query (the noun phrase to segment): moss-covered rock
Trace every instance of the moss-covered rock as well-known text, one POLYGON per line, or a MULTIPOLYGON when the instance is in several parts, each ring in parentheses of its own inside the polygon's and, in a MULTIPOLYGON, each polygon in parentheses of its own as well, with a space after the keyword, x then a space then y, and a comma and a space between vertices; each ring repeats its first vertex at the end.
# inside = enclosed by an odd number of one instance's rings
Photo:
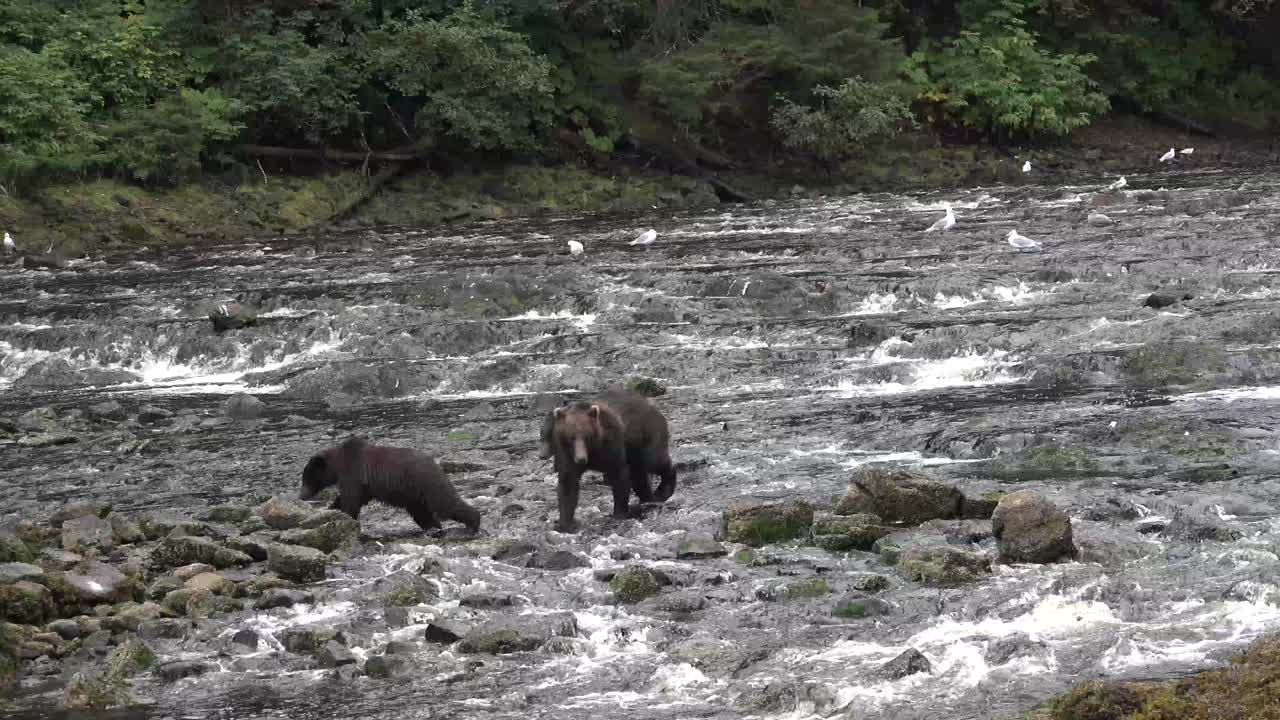
POLYGON ((630 566, 618 572, 610 581, 609 585, 615 596, 620 602, 631 604, 637 603, 658 593, 660 588, 658 580, 654 573, 647 568, 640 566, 630 566))
POLYGON ((576 619, 572 613, 565 612, 546 615, 529 615, 513 617, 495 618, 469 631, 457 646, 462 652, 500 654, 534 651, 553 637, 574 637, 577 633, 576 619))
POLYGON ((899 569, 907 579, 938 587, 953 587, 977 580, 991 573, 990 560, 983 554, 949 546, 939 545, 935 546, 911 547, 902 553, 898 562, 899 569))
POLYGON ((130 638, 116 648, 108 657, 103 667, 84 669, 74 675, 64 688, 64 706, 71 710, 101 710, 131 703, 132 697, 128 687, 128 680, 149 668, 155 662, 155 655, 147 645, 137 638, 130 638))
POLYGON ((733 501, 722 515, 722 533, 726 540, 757 547, 802 537, 808 534, 813 523, 814 509, 809 503, 796 500, 773 502, 750 498, 742 498, 733 501))
POLYGON ((962 516, 964 499, 962 493, 954 487, 935 480, 921 473, 907 469, 870 466, 860 470, 853 480, 848 492, 838 505, 835 512, 839 515, 872 514, 886 522, 916 525, 934 519, 954 519, 962 516))
POLYGON ((844 599, 833 608, 833 615, 842 619, 855 620, 884 615, 891 609, 888 603, 878 598, 856 597, 844 599))
POLYGON ((818 547, 835 552, 854 550, 869 551, 876 541, 892 532, 893 529, 884 525, 878 516, 866 514, 824 516, 815 521, 813 527, 814 542, 818 547))
POLYGON ((151 553, 151 564, 154 569, 166 570, 198 563, 211 565, 218 569, 247 565, 253 562, 252 558, 245 553, 225 547, 209 539, 195 536, 166 537, 151 553))
POLYGON ((276 543, 268 547, 268 568, 283 578, 302 583, 319 582, 325 578, 327 556, 324 552, 304 546, 276 543))
POLYGON ((31 563, 35 558, 35 554, 22 539, 11 533, 0 531, 0 563, 16 562, 31 563))
POLYGON ((331 511, 305 519, 300 526, 282 533, 280 539, 283 543, 310 547, 326 553, 354 545, 358 540, 360 528, 359 523, 348 515, 339 511, 331 511))
POLYGON ((822 597, 832 592, 826 581, 821 578, 812 577, 794 580, 787 583, 782 587, 781 598, 789 600, 822 597))
POLYGON ((1071 519, 1067 514, 1033 491, 1024 490, 1008 494, 1001 500, 992 517, 993 533, 998 542, 1000 561, 1010 563, 1048 563, 1076 557, 1077 551, 1073 543, 1071 519))
POLYGON ((24 579, 15 583, 0 585, 0 620, 18 624, 38 625, 54 615, 54 606, 51 593, 46 587, 24 579))

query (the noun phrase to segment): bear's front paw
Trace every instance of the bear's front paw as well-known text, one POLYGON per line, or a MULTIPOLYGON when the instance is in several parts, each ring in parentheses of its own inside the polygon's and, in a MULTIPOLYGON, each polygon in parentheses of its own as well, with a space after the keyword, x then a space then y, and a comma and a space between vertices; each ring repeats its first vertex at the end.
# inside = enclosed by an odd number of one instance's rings
POLYGON ((575 533, 577 529, 577 523, 572 520, 567 521, 558 521, 556 524, 557 531, 564 533, 575 533))

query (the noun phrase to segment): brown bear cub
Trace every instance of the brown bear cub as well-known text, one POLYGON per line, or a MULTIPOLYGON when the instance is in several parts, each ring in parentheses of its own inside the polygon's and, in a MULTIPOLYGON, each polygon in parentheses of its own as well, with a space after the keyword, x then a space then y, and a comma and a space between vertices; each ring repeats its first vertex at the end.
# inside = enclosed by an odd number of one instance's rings
POLYGON ((310 459, 303 472, 300 496, 304 501, 310 499, 329 486, 338 485, 338 493, 331 506, 357 519, 363 506, 373 499, 406 510, 420 527, 428 531, 441 530, 441 518, 455 520, 464 524, 473 532, 479 531, 480 513, 463 501, 433 457, 412 449, 370 445, 364 439, 352 436, 339 446, 322 450, 310 459))
POLYGON ((630 495, 634 491, 641 503, 668 500, 675 491, 677 477, 669 453, 669 430, 665 418, 647 398, 626 391, 609 391, 590 401, 576 401, 557 408, 546 417, 541 430, 542 457, 554 456, 554 465, 558 475, 559 531, 573 532, 581 475, 590 469, 602 473, 613 492, 613 516, 620 519, 628 516, 630 495), (650 486, 650 474, 657 474, 662 479, 655 492, 650 486))

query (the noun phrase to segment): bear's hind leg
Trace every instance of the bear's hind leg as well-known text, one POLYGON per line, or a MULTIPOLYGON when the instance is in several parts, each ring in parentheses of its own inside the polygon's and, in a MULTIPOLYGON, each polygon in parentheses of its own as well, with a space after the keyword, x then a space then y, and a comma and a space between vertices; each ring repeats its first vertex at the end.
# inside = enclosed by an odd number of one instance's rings
POLYGON ((654 469, 661 479, 656 491, 656 498, 660 501, 664 502, 670 498, 674 493, 677 483, 677 475, 672 463, 668 458, 665 463, 654 469))
POLYGON ((406 509, 417 524, 425 531, 429 532, 441 530, 442 528, 440 521, 434 513, 426 507, 422 505, 416 505, 406 509))
POLYGON ((642 456, 629 461, 629 473, 631 486, 641 503, 652 503, 654 499, 649 479, 650 472, 642 456))

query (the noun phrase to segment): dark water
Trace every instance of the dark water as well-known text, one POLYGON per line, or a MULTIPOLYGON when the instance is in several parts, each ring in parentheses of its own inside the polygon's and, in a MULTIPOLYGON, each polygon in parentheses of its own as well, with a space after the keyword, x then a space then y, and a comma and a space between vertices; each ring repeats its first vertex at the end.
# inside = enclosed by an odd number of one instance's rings
MULTIPOLYGON (((74 263, 65 272, 0 271, 0 418, 51 406, 79 441, 43 449, 8 443, 0 454, 0 504, 7 518, 43 519, 65 500, 108 499, 119 511, 184 510, 291 494, 310 454, 355 430, 381 443, 428 449, 450 465, 456 486, 485 513, 483 538, 423 539, 405 514, 374 506, 361 519, 370 540, 331 570, 317 606, 204 620, 185 640, 157 643, 162 657, 208 660, 216 672, 168 685, 146 677, 136 687, 147 717, 648 718, 697 717, 983 718, 1013 716, 1076 680, 1098 676, 1154 677, 1208 666, 1280 623, 1277 595, 1277 415, 1280 411, 1279 174, 1235 170, 1132 176, 1099 228, 1085 221, 1106 178, 1076 187, 1004 187, 915 196, 862 196, 740 207, 675 217, 583 218, 476 226, 447 235, 401 227, 74 263), (1080 562, 998 568, 986 582, 945 591, 908 583, 869 553, 837 555, 802 545, 768 549, 773 564, 675 559, 675 544, 686 531, 715 531, 723 507, 735 496, 798 497, 829 506, 859 466, 875 463, 921 466, 969 493, 1036 488, 1073 516, 1080 562), (607 488, 585 487, 578 535, 554 533, 554 475, 537 456, 538 418, 549 403, 634 377, 657 378, 682 472, 676 496, 642 521, 612 522, 607 488), (272 639, 288 625, 340 627, 361 660, 396 638, 420 643, 407 678, 340 680, 271 642, 247 657, 228 650, 225 636, 246 625, 272 639), (578 636, 556 652, 474 657, 422 642, 422 622, 573 611, 578 636), (440 561, 440 597, 412 610, 415 625, 392 630, 372 589, 384 574, 440 561), (592 572, 629 562, 660 568, 674 581, 657 602, 619 607, 592 572), (582 553, 594 567, 562 571, 517 567, 490 557, 513 539, 582 553), (867 571, 889 577, 887 616, 838 621, 831 609, 867 571), (260 325, 216 336, 204 316, 208 305, 231 301, 259 306, 260 325), (758 590, 817 574, 835 591, 828 598, 765 601, 758 590), (890 682, 876 668, 909 647, 925 653, 933 672, 890 682), (261 419, 235 422, 222 416, 222 402, 243 390, 266 402, 261 419), (1152 290, 1176 283, 1195 298, 1158 311, 1142 306, 1152 290), (130 421, 93 421, 87 409, 108 399, 121 402, 130 421), (951 201, 960 221, 949 235, 921 233, 951 201), (1013 227, 1044 245, 1043 253, 1018 253, 1003 241, 1013 227), (626 243, 651 226, 659 241, 643 249, 626 243), (175 414, 160 420, 132 420, 146 405, 175 414), (499 608, 459 604, 462 597, 511 602, 499 608), (106 380, 84 377, 93 368, 129 372, 106 380), (568 256, 567 239, 585 244, 583 257, 568 256), (666 596, 701 607, 683 613, 666 596)), ((59 692, 32 684, 13 712, 25 717, 55 717, 59 692)))

